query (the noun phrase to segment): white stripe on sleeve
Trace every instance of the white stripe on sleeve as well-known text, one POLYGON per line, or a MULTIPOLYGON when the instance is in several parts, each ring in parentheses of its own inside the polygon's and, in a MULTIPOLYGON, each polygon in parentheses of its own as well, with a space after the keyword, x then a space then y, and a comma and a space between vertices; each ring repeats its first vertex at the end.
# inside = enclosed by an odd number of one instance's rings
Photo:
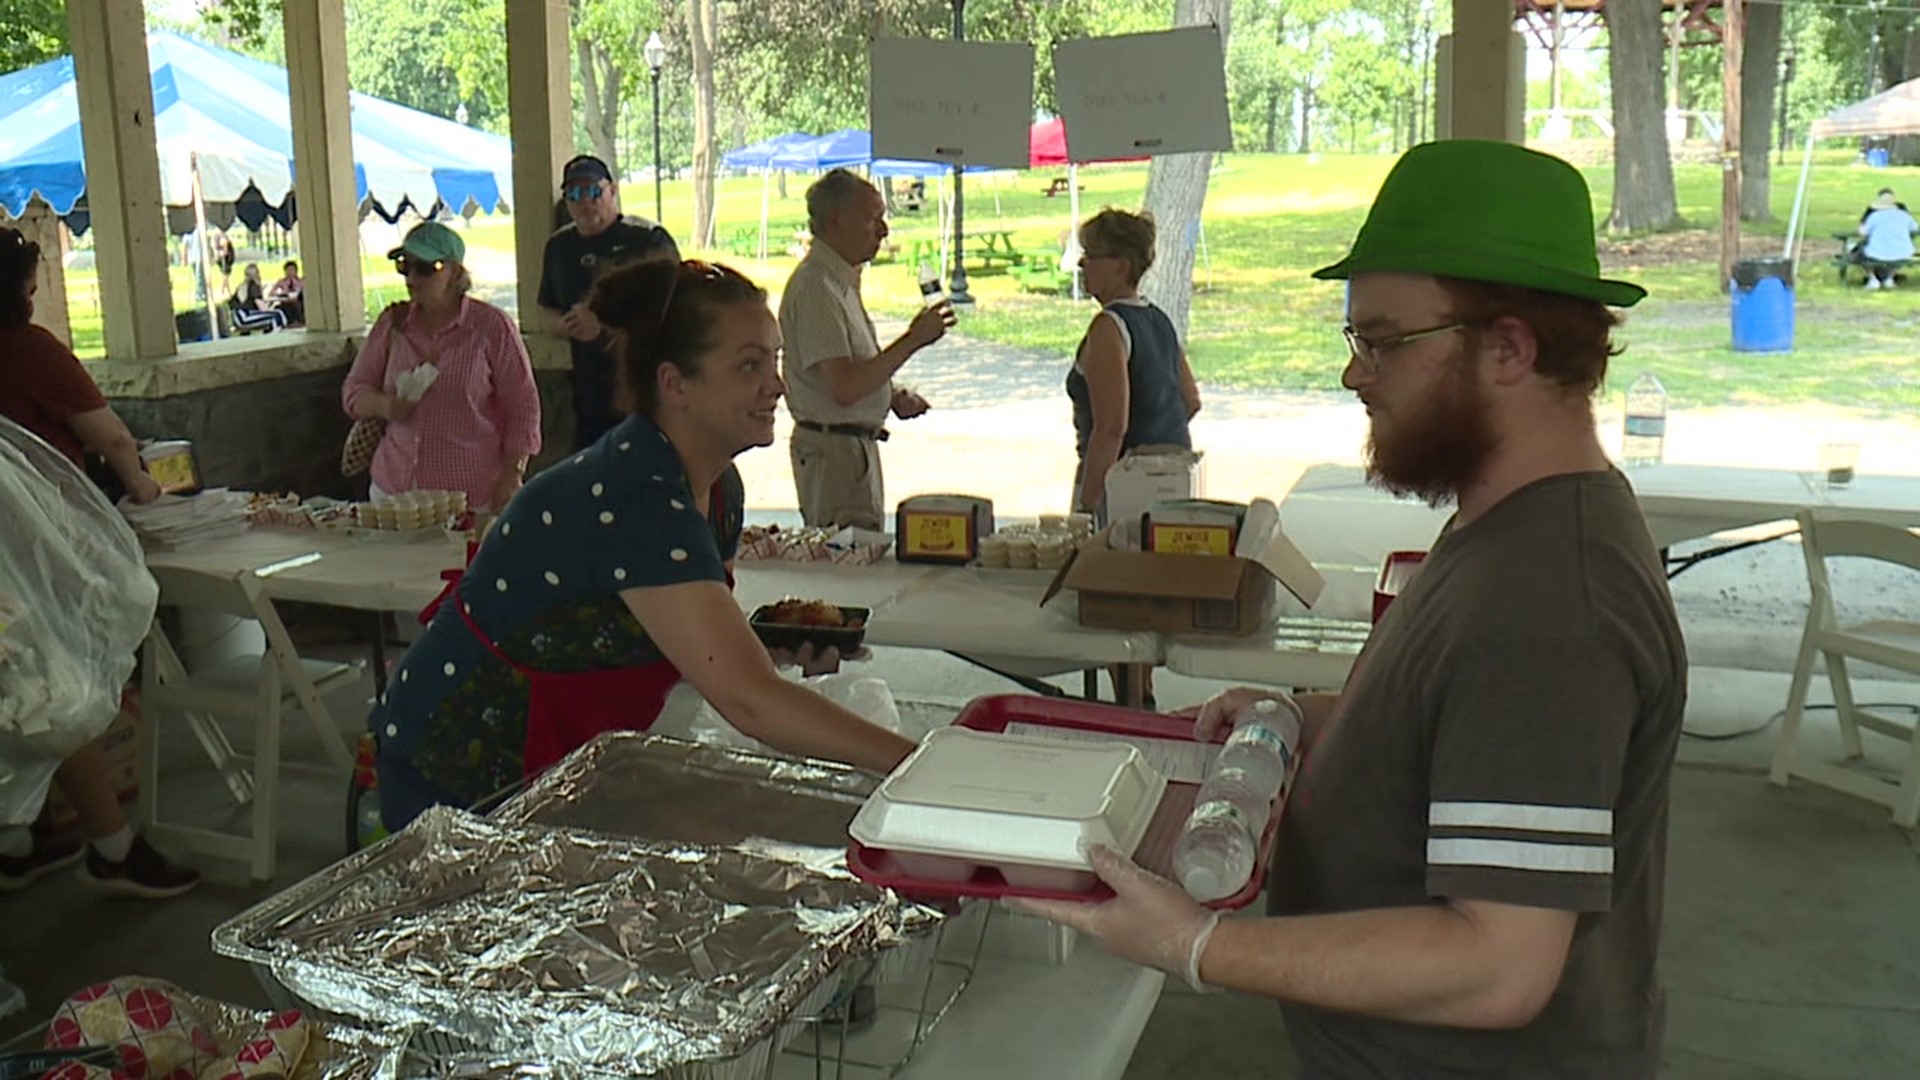
POLYGON ((1614 817, 1611 809, 1494 802, 1435 802, 1430 804, 1429 827, 1447 827, 1494 828, 1611 837, 1614 817))
POLYGON ((1609 874, 1613 867, 1613 850, 1609 847, 1527 842, 1496 839, 1449 838, 1428 840, 1427 861, 1430 866, 1480 866, 1535 871, 1596 874, 1609 874))

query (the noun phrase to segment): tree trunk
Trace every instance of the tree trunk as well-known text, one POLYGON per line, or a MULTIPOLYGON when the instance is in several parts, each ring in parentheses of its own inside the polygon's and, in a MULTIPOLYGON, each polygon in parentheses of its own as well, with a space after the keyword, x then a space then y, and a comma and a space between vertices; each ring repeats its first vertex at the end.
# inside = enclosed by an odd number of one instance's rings
POLYGON ((1277 152, 1277 139, 1278 109, 1280 93, 1277 88, 1271 88, 1267 93, 1264 142, 1264 151, 1269 154, 1277 152))
POLYGON ((1604 10, 1610 42, 1609 67, 1614 128, 1614 184, 1607 230, 1617 233, 1668 228, 1677 223, 1676 196, 1663 110, 1661 68, 1665 42, 1661 29, 1661 0, 1612 0, 1604 10))
POLYGON ((694 216, 690 247, 711 249, 714 245, 716 148, 714 54, 717 9, 716 0, 688 0, 688 23, 694 83, 694 127, 693 162, 694 216))
POLYGON ((617 152, 616 135, 620 111, 619 92, 621 73, 608 56, 590 39, 581 37, 575 42, 583 90, 585 125, 594 153, 605 162, 617 181, 623 174, 617 152))
POLYGON ((1784 10, 1775 3, 1754 3, 1744 6, 1745 32, 1740 91, 1740 129, 1739 144, 1742 179, 1740 218, 1746 221, 1768 221, 1772 219, 1770 211, 1770 168, 1778 78, 1778 58, 1784 10))
POLYGON ((1299 138, 1298 153, 1307 154, 1312 153, 1312 116, 1315 98, 1313 85, 1309 82, 1301 85, 1301 110, 1299 120, 1299 138))
MULTIPOLYGON (((1156 259, 1141 283, 1141 291, 1169 316, 1182 343, 1186 340, 1201 217, 1207 192, 1213 155, 1203 152, 1158 156, 1152 159, 1144 202, 1157 224, 1156 259)), ((1219 30, 1224 55, 1229 33, 1230 0, 1176 0, 1174 26, 1215 25, 1219 30)))
MULTIPOLYGON (((1898 81, 1910 80, 1920 76, 1920 26, 1910 24, 1906 33, 1902 72, 1898 81)), ((1901 165, 1920 164, 1920 136, 1900 135, 1893 139, 1890 153, 1891 163, 1901 165)))

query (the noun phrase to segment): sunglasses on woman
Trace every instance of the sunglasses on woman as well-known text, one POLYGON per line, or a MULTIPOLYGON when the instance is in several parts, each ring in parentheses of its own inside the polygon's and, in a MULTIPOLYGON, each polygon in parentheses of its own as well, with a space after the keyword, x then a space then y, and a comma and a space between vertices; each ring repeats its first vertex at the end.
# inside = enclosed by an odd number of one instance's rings
POLYGON ((404 277, 430 276, 439 272, 445 268, 446 264, 443 260, 424 261, 411 259, 403 256, 394 259, 394 266, 397 273, 404 277))

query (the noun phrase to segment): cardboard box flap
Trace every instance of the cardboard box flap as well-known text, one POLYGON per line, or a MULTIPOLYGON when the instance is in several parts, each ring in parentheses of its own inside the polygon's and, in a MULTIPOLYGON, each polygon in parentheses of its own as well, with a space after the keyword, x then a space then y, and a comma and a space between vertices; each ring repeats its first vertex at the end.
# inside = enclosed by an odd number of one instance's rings
POLYGON ((1235 556, 1256 562, 1267 570, 1293 595, 1310 609, 1316 602, 1325 585, 1325 579, 1307 558, 1281 530, 1278 509, 1271 500, 1260 498, 1251 503, 1236 546, 1235 556))
POLYGON ((1076 590, 1129 595, 1175 597, 1216 600, 1232 600, 1238 592, 1246 564, 1238 560, 1216 556, 1119 551, 1091 546, 1082 549, 1061 574, 1065 586, 1076 590))

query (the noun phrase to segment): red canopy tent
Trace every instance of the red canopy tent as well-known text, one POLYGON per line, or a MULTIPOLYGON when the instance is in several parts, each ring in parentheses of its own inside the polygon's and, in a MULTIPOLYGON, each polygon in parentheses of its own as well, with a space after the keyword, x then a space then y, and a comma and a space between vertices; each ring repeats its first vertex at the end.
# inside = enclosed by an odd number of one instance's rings
MULTIPOLYGON (((1063 268, 1070 268, 1074 274, 1074 299, 1080 298, 1080 285, 1077 271, 1078 253, 1077 227, 1080 221, 1079 186, 1077 175, 1077 162, 1069 159, 1064 119, 1055 117, 1031 124, 1029 135, 1030 168, 1068 165, 1067 189, 1070 197, 1070 216, 1074 224, 1062 262, 1063 268)), ((1146 160, 1145 156, 1101 160, 1124 161, 1146 160)))

